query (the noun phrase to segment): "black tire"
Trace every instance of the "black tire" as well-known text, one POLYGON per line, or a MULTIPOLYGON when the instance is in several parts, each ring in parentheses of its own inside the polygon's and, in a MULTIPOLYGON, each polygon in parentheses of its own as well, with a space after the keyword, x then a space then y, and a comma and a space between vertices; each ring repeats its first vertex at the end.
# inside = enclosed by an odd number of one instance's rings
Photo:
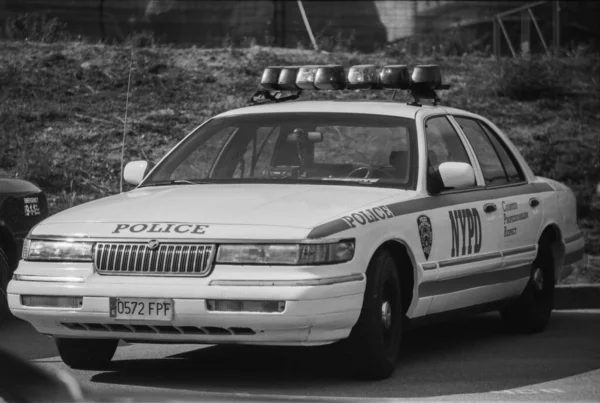
POLYGON ((381 250, 372 259, 367 270, 366 288, 361 312, 358 320, 351 332, 349 338, 342 342, 347 355, 351 361, 350 366, 352 373, 362 379, 376 380, 388 378, 392 375, 395 369, 399 352, 404 314, 401 298, 400 282, 396 265, 390 253, 386 250, 381 250), (386 304, 389 308, 389 323, 385 321, 383 311, 386 304))
POLYGON ((1 248, 0 251, 0 324, 5 320, 6 320, 10 313, 7 297, 7 287, 10 280, 11 272, 7 256, 1 248))
POLYGON ((107 339, 79 339, 57 338, 56 343, 60 356, 64 363, 70 367, 76 369, 103 369, 107 367, 115 353, 119 340, 107 339))
POLYGON ((554 270, 554 261, 552 251, 552 243, 548 241, 542 241, 538 250, 538 254, 532 265, 530 279, 523 293, 516 301, 500 311, 502 317, 509 330, 520 333, 536 333, 542 331, 547 325, 550 319, 554 304, 555 277, 554 270), (541 279, 538 277, 541 273, 541 279))

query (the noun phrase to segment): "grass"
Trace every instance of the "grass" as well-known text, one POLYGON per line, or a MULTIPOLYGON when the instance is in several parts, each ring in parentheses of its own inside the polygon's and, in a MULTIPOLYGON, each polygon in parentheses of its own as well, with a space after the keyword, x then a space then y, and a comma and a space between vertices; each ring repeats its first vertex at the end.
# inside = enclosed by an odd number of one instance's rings
MULTIPOLYGON (((0 41, 0 145, 0 170, 37 182, 48 194, 52 213, 74 205, 118 192, 122 133, 131 47, 75 42, 38 43, 30 41, 0 41)), ((445 80, 452 88, 441 93, 445 105, 469 110, 487 116, 509 135, 537 173, 565 182, 577 192, 579 202, 580 224, 586 236, 586 252, 600 256, 600 202, 594 191, 600 176, 599 128, 600 124, 600 58, 596 55, 581 55, 559 58, 540 58, 498 61, 490 57, 472 55, 415 57, 402 55, 401 62, 409 65, 435 63, 441 66, 445 80)), ((176 49, 143 39, 129 41, 133 48, 132 87, 126 132, 126 160, 143 159, 156 161, 192 129, 214 114, 246 105, 249 97, 257 88, 263 68, 268 65, 287 64, 398 64, 398 56, 387 52, 365 54, 344 52, 318 53, 309 50, 266 48, 176 49)), ((389 93, 341 93, 306 94, 305 99, 354 98, 388 98, 389 93)), ((598 264, 593 262, 588 269, 575 271, 582 281, 598 281, 598 264)))

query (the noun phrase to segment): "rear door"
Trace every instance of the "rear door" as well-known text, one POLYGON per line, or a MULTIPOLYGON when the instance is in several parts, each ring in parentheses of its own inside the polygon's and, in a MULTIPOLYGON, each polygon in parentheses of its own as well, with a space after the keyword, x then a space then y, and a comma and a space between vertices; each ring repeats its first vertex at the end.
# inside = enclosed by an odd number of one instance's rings
POLYGON ((535 189, 528 182, 516 158, 498 135, 483 121, 470 117, 454 115, 454 118, 466 136, 478 159, 484 177, 486 188, 502 195, 498 199, 497 206, 502 216, 502 225, 498 230, 498 237, 500 241, 500 248, 503 254, 504 267, 509 268, 522 266, 531 263, 535 257, 537 248, 537 239, 543 217, 543 204, 541 198, 536 197, 535 189))

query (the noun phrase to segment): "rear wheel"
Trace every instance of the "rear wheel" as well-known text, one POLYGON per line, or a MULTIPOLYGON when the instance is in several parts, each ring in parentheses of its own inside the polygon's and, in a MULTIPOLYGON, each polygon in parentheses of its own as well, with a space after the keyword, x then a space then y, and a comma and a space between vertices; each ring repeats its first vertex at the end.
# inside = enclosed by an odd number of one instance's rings
POLYGON ((76 369, 103 369, 109 364, 117 348, 119 340, 105 339, 79 339, 57 338, 56 343, 60 356, 64 363, 70 367, 76 369))
POLYGON ((367 270, 367 281, 361 314, 348 339, 344 341, 348 358, 351 357, 353 373, 364 379, 383 379, 391 376, 395 368, 399 351, 404 313, 402 308, 400 283, 396 265, 390 253, 386 250, 382 250, 375 255, 367 270))
POLYGON ((532 265, 531 276, 525 290, 518 300, 501 311, 501 316, 510 330, 523 333, 533 333, 542 331, 548 323, 553 309, 554 301, 555 276, 554 275, 554 262, 551 242, 541 242, 539 248, 538 255, 532 265))
POLYGON ((10 278, 10 273, 11 273, 7 257, 3 250, 0 248, 0 323, 5 320, 9 313, 9 309, 7 297, 7 288, 10 278))

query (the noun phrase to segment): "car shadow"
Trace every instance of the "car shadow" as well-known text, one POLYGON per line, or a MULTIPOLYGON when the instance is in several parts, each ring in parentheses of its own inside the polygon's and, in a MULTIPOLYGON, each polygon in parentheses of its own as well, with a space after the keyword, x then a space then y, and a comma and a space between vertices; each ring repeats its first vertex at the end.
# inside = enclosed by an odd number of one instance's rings
POLYGON ((597 342, 597 336, 600 332, 600 313, 570 312, 556 312, 545 332, 532 335, 516 335, 505 332, 497 314, 488 314, 420 328, 406 334, 402 346, 402 355, 395 373, 391 378, 380 381, 363 381, 350 379, 332 347, 295 348, 224 345, 200 349, 159 359, 122 360, 114 362, 108 371, 94 375, 90 381, 100 383, 167 388, 190 391, 315 396, 370 397, 431 397, 455 394, 480 393, 521 388, 534 384, 556 380, 594 370, 600 368, 600 346, 597 342))
POLYGON ((10 315, 0 325, 0 348, 9 351, 26 360, 58 356, 58 352, 53 338, 43 335, 38 332, 27 322, 10 315))

